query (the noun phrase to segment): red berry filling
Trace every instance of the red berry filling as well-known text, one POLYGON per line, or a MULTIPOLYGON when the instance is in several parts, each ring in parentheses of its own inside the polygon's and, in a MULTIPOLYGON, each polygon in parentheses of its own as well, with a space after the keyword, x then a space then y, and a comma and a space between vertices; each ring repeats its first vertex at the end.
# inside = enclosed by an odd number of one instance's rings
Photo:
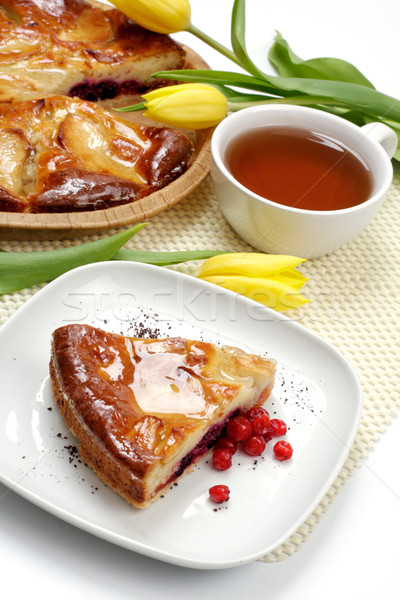
POLYGON ((228 486, 224 485, 214 485, 216 486, 212 486, 209 490, 209 495, 211 500, 216 503, 221 503, 228 500, 230 492, 228 486))
POLYGON ((290 443, 285 441, 279 441, 273 446, 273 451, 277 459, 281 461, 287 460, 291 458, 293 454, 293 449, 290 443))
POLYGON ((134 80, 119 81, 111 79, 105 79, 97 81, 87 80, 73 86, 68 93, 69 96, 74 97, 78 97, 83 100, 93 101, 111 99, 123 94, 133 94, 143 92, 148 88, 142 82, 132 79, 134 80))

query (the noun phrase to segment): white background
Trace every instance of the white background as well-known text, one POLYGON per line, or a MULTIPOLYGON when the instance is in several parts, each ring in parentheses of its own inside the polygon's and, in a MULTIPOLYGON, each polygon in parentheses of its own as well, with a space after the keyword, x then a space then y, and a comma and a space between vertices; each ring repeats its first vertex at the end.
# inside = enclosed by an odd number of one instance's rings
MULTIPOLYGON (((0 571, 2 592, 12 599, 25 597, 95 599, 170 600, 216 598, 236 599, 256 596, 273 600, 329 600, 334 599, 371 600, 384 595, 387 600, 399 598, 400 579, 398 563, 400 532, 400 470, 397 465, 400 454, 400 420, 396 418, 372 453, 336 498, 322 521, 299 552, 283 562, 274 564, 256 563, 224 571, 199 571, 182 568, 148 559, 91 536, 53 517, 0 485, 0 571)), ((262 67, 271 71, 265 58, 275 30, 279 30, 301 57, 334 56, 350 60, 382 91, 400 98, 399 38, 400 6, 398 0, 382 0, 378 3, 358 0, 337 0, 333 3, 310 0, 247 0, 248 47, 253 59, 262 67)), ((228 46, 229 39, 231 0, 192 0, 193 23, 228 46)), ((212 67, 233 70, 234 66, 187 33, 175 36, 200 53, 212 67)))

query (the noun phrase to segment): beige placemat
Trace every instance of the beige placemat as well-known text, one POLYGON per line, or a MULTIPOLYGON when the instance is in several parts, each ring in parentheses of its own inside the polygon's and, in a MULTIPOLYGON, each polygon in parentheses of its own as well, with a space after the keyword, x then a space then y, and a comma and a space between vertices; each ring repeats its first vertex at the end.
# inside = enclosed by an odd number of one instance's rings
MULTIPOLYGON (((332 501, 377 441, 400 406, 400 350, 399 345, 400 301, 400 170, 397 169, 392 187, 383 206, 370 225, 352 242, 332 255, 304 263, 300 268, 309 279, 303 292, 312 302, 298 310, 285 313, 336 346, 352 364, 361 380, 365 397, 361 424, 352 449, 336 480, 322 501, 296 533, 276 550, 262 559, 267 562, 281 561, 299 549, 320 521, 332 501)), ((215 199, 210 181, 208 178, 194 193, 174 207, 152 218, 147 226, 126 245, 145 250, 219 249, 235 251, 252 250, 249 246, 238 237, 226 222, 215 199)), ((0 324, 5 322, 7 318, 42 286, 35 286, 21 292, 0 297, 0 324)), ((45 250, 88 241, 102 235, 78 240, 47 242, 0 242, 0 247, 6 250, 45 250)), ((193 263, 173 268, 193 275, 197 265, 193 263)))

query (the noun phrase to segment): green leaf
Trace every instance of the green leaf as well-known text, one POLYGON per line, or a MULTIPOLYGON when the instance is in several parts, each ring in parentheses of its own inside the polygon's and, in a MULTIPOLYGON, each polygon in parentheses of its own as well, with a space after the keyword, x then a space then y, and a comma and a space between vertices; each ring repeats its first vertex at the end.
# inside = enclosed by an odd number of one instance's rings
POLYGON ((51 280, 72 269, 85 264, 108 260, 113 257, 124 244, 145 225, 140 224, 109 237, 88 243, 50 251, 28 252, 0 252, 0 294, 11 293, 36 284, 51 280))
POLYGON ((271 47, 268 56, 270 62, 274 67, 279 75, 285 77, 294 77, 320 79, 327 79, 337 81, 347 82, 361 85, 375 89, 373 85, 355 66, 348 62, 337 58, 317 58, 304 61, 292 51, 287 41, 278 32, 274 43, 271 47))
POLYGON ((394 123, 391 121, 384 120, 383 122, 392 129, 396 134, 398 138, 398 144, 397 149, 393 157, 394 160, 399 161, 400 161, 400 124, 398 123, 394 123))
POLYGON ((337 114, 341 117, 361 127, 362 126, 375 120, 363 113, 358 111, 352 110, 346 110, 337 114))
POLYGON ((265 103, 270 98, 276 100, 282 101, 282 97, 272 96, 260 93, 255 94, 239 92, 238 90, 235 90, 226 86, 214 85, 228 99, 229 103, 233 102, 242 103, 251 102, 255 103, 260 101, 265 103))
POLYGON ((374 89, 357 84, 346 82, 327 80, 277 77, 270 80, 283 89, 319 96, 336 101, 340 105, 345 105, 352 109, 377 117, 390 119, 400 122, 400 102, 394 98, 385 94, 381 93, 374 89))
POLYGON ((338 110, 335 102, 331 100, 327 100, 319 96, 305 95, 299 95, 297 96, 292 96, 285 98, 270 98, 263 100, 256 99, 256 96, 249 96, 247 101, 245 97, 235 100, 229 100, 229 110, 235 112, 244 108, 260 105, 277 105, 277 104, 302 106, 314 108, 335 114, 339 114, 339 110, 338 110), (329 107, 330 104, 336 105, 333 108, 329 107))
POLYGON ((353 83, 329 80, 274 76, 264 75, 263 79, 224 71, 202 71, 190 70, 188 71, 162 72, 156 75, 172 79, 213 83, 233 86, 285 97, 295 96, 304 94, 321 97, 321 105, 325 102, 341 106, 364 113, 370 116, 381 119, 389 119, 400 123, 400 102, 395 98, 382 93, 372 88, 353 83))
POLYGON ((200 70, 188 69, 186 70, 166 71, 162 71, 152 74, 152 77, 167 79, 184 82, 193 82, 208 83, 212 85, 225 85, 234 86, 246 89, 277 95, 290 95, 290 91, 280 90, 274 84, 270 85, 265 80, 248 75, 227 71, 200 70))
POLYGON ((86 264, 113 259, 118 260, 126 260, 162 266, 176 264, 187 261, 204 259, 226 253, 226 250, 210 250, 161 252, 143 251, 121 248, 130 238, 142 228, 144 224, 139 224, 122 232, 106 238, 93 242, 50 251, 36 252, 7 252, 0 248, 0 294, 11 293, 36 284, 51 280, 72 269, 86 264))
POLYGON ((251 60, 246 50, 245 37, 245 0, 235 0, 232 11, 231 26, 231 42, 233 50, 241 66, 250 73, 257 76, 261 73, 255 64, 251 60))

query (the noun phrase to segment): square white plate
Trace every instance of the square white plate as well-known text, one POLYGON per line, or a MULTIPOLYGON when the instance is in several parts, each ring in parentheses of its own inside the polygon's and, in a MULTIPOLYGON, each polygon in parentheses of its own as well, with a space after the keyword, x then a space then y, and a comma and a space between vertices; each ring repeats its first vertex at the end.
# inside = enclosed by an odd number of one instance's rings
POLYGON ((233 567, 256 559, 275 549, 300 526, 325 494, 341 468, 356 434, 362 407, 362 392, 354 371, 337 350, 295 322, 241 296, 168 269, 126 262, 108 262, 89 265, 69 272, 45 287, 16 312, 0 330, 0 480, 16 492, 58 517, 99 537, 148 556, 183 566, 207 569, 233 567), (48 372, 51 333, 55 328, 70 323, 87 323, 107 330, 130 335, 182 336, 238 346, 250 352, 276 357, 278 364, 276 384, 267 406, 271 416, 284 419, 289 428, 286 438, 294 447, 293 459, 282 463, 274 458, 270 441, 262 457, 254 459, 239 451, 234 456, 233 467, 224 473, 215 471, 206 458, 163 497, 145 511, 136 510, 104 485, 79 459, 75 439, 68 431, 53 401, 48 372), (226 483, 231 491, 230 500, 222 505, 213 505, 208 496, 209 486, 226 483))

